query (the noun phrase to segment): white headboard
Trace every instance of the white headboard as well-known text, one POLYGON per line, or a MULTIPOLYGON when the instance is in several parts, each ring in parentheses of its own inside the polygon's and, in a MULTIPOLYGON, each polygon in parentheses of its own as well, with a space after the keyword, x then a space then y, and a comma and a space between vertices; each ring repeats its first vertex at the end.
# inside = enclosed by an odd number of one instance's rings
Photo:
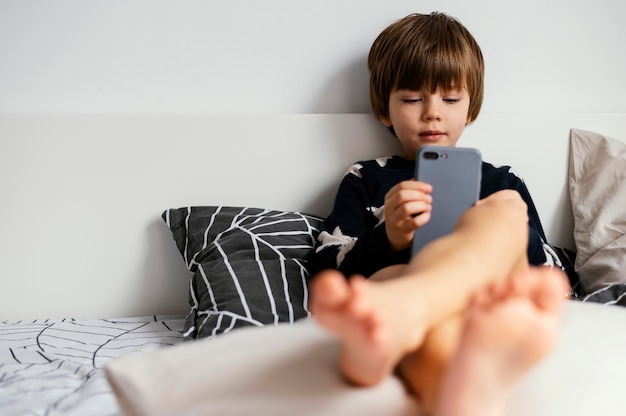
MULTIPOLYGON (((25 319, 45 317, 113 317, 186 312, 189 275, 159 214, 167 208, 194 205, 241 205, 300 211, 326 216, 341 176, 354 161, 397 152, 396 139, 369 114, 286 114, 282 115, 130 116, 0 116, 0 319, 25 319)), ((485 160, 498 164, 511 164, 527 182, 551 242, 573 248, 571 211, 566 186, 568 134, 571 127, 597 131, 615 137, 626 137, 626 114, 482 114, 474 125, 470 126, 458 145, 480 147, 485 160)))

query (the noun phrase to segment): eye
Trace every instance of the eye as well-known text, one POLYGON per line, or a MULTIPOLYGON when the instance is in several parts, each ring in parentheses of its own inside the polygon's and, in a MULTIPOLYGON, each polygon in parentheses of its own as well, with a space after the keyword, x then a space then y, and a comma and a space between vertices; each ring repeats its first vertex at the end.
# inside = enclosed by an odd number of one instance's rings
POLYGON ((423 100, 420 98, 411 98, 409 99, 403 99, 402 101, 409 104, 421 102, 423 100))
POLYGON ((447 103, 456 103, 460 101, 460 98, 444 98, 443 101, 447 103))

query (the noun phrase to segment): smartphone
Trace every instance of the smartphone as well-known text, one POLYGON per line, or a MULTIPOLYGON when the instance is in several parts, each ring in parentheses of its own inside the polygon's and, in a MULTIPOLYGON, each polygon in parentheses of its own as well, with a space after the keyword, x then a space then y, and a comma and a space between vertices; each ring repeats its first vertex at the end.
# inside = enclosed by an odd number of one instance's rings
POLYGON ((435 239, 452 232, 457 221, 464 212, 478 201, 480 192, 482 157, 478 149, 470 148, 448 147, 435 146, 424 146, 418 150, 416 157, 415 179, 432 185, 432 208, 430 221, 415 231, 412 247, 413 256, 427 244, 435 239))

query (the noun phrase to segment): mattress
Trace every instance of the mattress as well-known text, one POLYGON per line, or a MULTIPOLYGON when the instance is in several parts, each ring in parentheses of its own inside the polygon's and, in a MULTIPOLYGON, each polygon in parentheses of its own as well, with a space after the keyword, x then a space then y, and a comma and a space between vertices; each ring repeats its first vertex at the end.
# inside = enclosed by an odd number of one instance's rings
POLYGON ((121 414, 115 398, 106 380, 103 369, 104 364, 113 359, 132 353, 150 351, 182 342, 183 316, 148 316, 131 318, 86 320, 68 319, 52 319, 29 321, 0 321, 0 415, 117 415, 121 414))
MULTIPOLYGON (((45 415, 110 416, 122 414, 104 371, 104 365, 114 359, 139 353, 153 352, 158 349, 182 343, 185 317, 181 316, 152 316, 112 319, 79 320, 75 319, 51 319, 28 321, 0 321, 0 415, 45 415)), ((626 284, 615 284, 572 303, 590 303, 626 306, 626 284)), ((258 361, 258 355, 249 355, 249 342, 244 342, 239 350, 244 352, 242 357, 230 346, 226 349, 233 355, 232 360, 249 360, 258 361)), ((604 324, 610 328, 597 337, 589 332, 582 334, 586 338, 600 338, 623 332, 615 330, 615 322, 610 320, 604 324)), ((168 373, 173 378, 155 383, 177 383, 181 374, 168 373)), ((218 348, 225 345, 208 340, 205 348, 218 348)), ((211 370, 212 376, 224 381, 224 373, 211 370)), ((601 377, 606 371, 594 363, 593 367, 601 377)), ((212 368, 220 363, 208 360, 203 364, 212 368)), ((288 348, 294 348, 291 341, 278 343, 288 348)), ((241 384, 234 379, 233 390, 241 389, 241 384)), ((300 367, 293 366, 297 371, 296 379, 302 375, 300 367)), ((589 324, 588 331, 592 331, 599 322, 589 324)), ((575 339, 565 344, 578 344, 581 340, 575 339)), ((137 393, 141 390, 136 384, 132 390, 137 393)), ((577 329, 572 336, 581 334, 581 329, 577 329)), ((572 357, 565 354, 563 360, 568 361, 572 357)), ((279 344, 268 344, 273 350, 279 344)), ((322 368, 333 368, 327 362, 322 368)), ((269 360, 267 365, 280 365, 269 360)), ((235 343, 237 338, 225 337, 235 343)), ((143 391, 143 401, 147 393, 143 391)), ((282 392, 274 393, 281 397, 282 392)))

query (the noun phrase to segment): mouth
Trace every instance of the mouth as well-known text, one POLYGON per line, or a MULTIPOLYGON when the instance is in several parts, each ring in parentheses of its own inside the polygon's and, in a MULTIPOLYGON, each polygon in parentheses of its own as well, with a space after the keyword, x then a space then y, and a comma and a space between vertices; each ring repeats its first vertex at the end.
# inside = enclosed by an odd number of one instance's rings
POLYGON ((424 140, 430 142, 436 142, 443 138, 445 134, 445 133, 435 130, 427 130, 429 131, 424 131, 418 134, 424 140))

